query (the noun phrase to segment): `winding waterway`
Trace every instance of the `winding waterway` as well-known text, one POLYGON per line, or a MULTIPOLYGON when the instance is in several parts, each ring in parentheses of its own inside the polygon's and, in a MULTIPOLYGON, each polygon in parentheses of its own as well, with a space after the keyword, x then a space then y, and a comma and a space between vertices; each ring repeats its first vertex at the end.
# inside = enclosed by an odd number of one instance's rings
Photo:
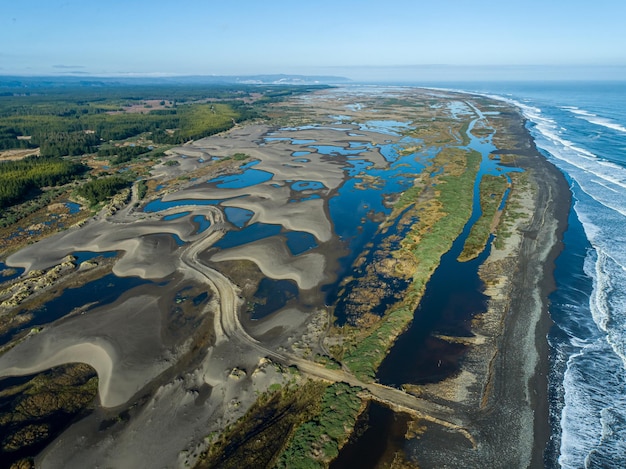
MULTIPOLYGON (((352 271, 356 259, 365 253, 366 262, 370 261, 373 248, 386 236, 404 237, 398 223, 391 225, 383 237, 378 231, 381 220, 391 213, 393 198, 413 186, 415 176, 428 166, 440 148, 421 146, 421 140, 400 135, 412 126, 410 121, 380 120, 322 129, 342 134, 328 139, 298 138, 300 131, 320 129, 317 125, 279 130, 294 137, 266 137, 259 147, 273 142, 297 146, 298 151, 282 151, 279 161, 253 161, 242 166, 238 174, 218 177, 199 184, 176 200, 157 200, 150 202, 138 216, 137 224, 150 223, 147 233, 159 233, 164 225, 180 227, 180 235, 167 231, 177 243, 154 240, 149 246, 165 246, 144 263, 146 276, 158 261, 176 259, 175 269, 194 273, 212 283, 220 301, 215 323, 217 340, 254 347, 265 357, 273 353, 242 328, 237 315, 238 293, 226 275, 202 262, 201 255, 234 251, 245 246, 250 252, 255 245, 259 257, 231 257, 255 262, 264 275, 253 296, 261 301, 248 309, 252 319, 261 321, 299 300, 312 288, 321 289, 321 301, 311 295, 310 306, 302 299, 301 309, 307 313, 323 303, 335 304, 340 295, 339 286, 346 275, 358 275, 352 271), (263 266, 306 264, 304 270, 312 268, 308 260, 324 257, 322 269, 334 270, 331 275, 320 274, 320 279, 305 284, 303 277, 276 270, 264 273, 263 266), (303 217, 305 222, 299 225, 283 214, 299 204, 310 208, 313 201, 332 231, 328 235, 314 223, 321 219, 303 217), (270 238, 285 249, 267 261, 265 257, 270 238), (190 223, 191 206, 200 206, 208 215, 195 215, 190 223), (358 141, 355 130, 379 133, 358 141), (160 220, 155 212, 168 211, 160 220), (283 219, 272 212, 282 212, 283 219), (220 215, 212 219, 209 213, 220 215)), ((456 261, 472 226, 480 216, 479 180, 486 174, 502 174, 515 169, 500 166, 490 137, 478 138, 472 134, 473 126, 484 117, 476 108, 460 103, 452 113, 465 109, 476 116, 467 129, 468 144, 459 141, 458 148, 479 151, 482 161, 473 188, 473 210, 469 220, 427 285, 424 297, 407 332, 400 337, 379 370, 378 381, 395 386, 436 381, 455 372, 464 347, 436 338, 435 334, 464 337, 470 334, 466 321, 486 307, 477 268, 488 255, 491 240, 477 259, 463 263, 456 261)), ((373 402, 364 418, 362 438, 356 438, 339 457, 337 467, 363 467, 363 453, 368 455, 366 463, 373 465, 388 452, 389 445, 400 448, 403 432, 392 442, 386 438, 390 428, 399 429, 404 423, 396 424, 397 414, 373 402), (370 443, 378 439, 384 443, 375 446, 370 443)), ((54 321, 98 296, 101 305, 113 302, 124 290, 149 281, 130 276, 120 280, 113 275, 65 292, 45 306, 47 313, 35 314, 41 321, 28 323, 25 327, 54 321), (115 287, 117 295, 95 291, 98 282, 115 287)), ((80 260, 86 260, 93 254, 88 251, 75 251, 80 260)), ((89 313, 74 319, 84 325, 89 323, 89 313)), ((139 231, 127 236, 147 239, 139 231)), ((374 313, 383 314, 386 304, 383 300, 381 310, 374 313)), ((337 322, 344 320, 338 307, 337 322)), ((126 337, 127 331, 119 330, 120 336, 126 337)), ((303 358, 301 363, 313 365, 303 358)))
POLYGON ((466 133, 470 143, 462 148, 477 151, 482 155, 481 163, 474 183, 472 213, 461 234, 454 242, 451 248, 441 259, 440 263, 427 284, 424 295, 414 314, 414 319, 407 331, 399 337, 378 370, 377 378, 381 383, 398 387, 404 384, 421 384, 440 381, 458 370, 460 361, 466 348, 463 344, 444 340, 436 336, 462 337, 470 335, 469 322, 475 314, 485 311, 487 297, 481 292, 484 288, 478 274, 478 269, 489 255, 492 238, 491 236, 485 248, 477 258, 463 263, 458 260, 473 226, 482 214, 480 203, 480 183, 483 176, 488 174, 497 175, 516 170, 515 168, 504 167, 498 164, 498 159, 493 153, 497 148, 491 143, 492 135, 487 138, 478 138, 471 133, 478 120, 485 119, 478 109, 473 110, 479 115, 470 124, 466 133))
MULTIPOLYGON (((376 378, 382 384, 399 387, 405 384, 423 384, 441 381, 458 371, 467 346, 455 341, 448 341, 439 336, 462 337, 471 336, 469 324, 474 315, 485 311, 488 298, 483 294, 484 286, 477 271, 489 255, 493 236, 489 238, 486 246, 477 258, 464 262, 458 260, 472 227, 481 216, 480 197, 480 181, 485 174, 500 175, 520 169, 501 166, 492 141, 493 134, 484 139, 472 135, 473 128, 484 116, 479 110, 472 106, 477 116, 469 125, 466 134, 469 139, 469 145, 460 147, 479 152, 483 157, 474 183, 472 212, 460 235, 454 242, 450 250, 442 256, 440 263, 427 284, 423 297, 414 313, 414 318, 408 329, 396 341, 378 370, 376 378)), ((335 467, 375 467, 384 456, 386 445, 398 445, 387 441, 394 424, 388 412, 373 409, 367 411, 367 430, 359 437, 353 439, 340 454, 335 467)), ((506 203, 507 191, 500 207, 506 203)))

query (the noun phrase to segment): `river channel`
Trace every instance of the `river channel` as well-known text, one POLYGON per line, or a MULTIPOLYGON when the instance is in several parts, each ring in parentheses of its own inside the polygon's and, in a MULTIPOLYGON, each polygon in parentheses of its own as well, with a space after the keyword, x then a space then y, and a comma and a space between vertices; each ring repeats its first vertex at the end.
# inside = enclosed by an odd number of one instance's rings
MULTIPOLYGON (((425 145, 421 139, 403 136, 413 123, 380 119, 359 123, 341 121, 333 127, 313 125, 280 129, 265 136, 258 146, 278 144, 295 147, 280 154, 280 162, 259 158, 241 165, 236 173, 208 180, 178 194, 149 202, 135 221, 117 226, 120 232, 128 230, 128 239, 139 238, 154 249, 155 257, 145 260, 145 272, 149 273, 154 264, 171 262, 175 272, 179 255, 204 232, 216 229, 205 215, 191 215, 193 209, 209 211, 217 208, 225 213, 217 239, 207 252, 208 260, 215 253, 236 252, 229 260, 251 260, 263 271, 263 263, 284 265, 325 255, 319 281, 306 281, 307 271, 299 276, 264 275, 254 295, 257 306, 246 312, 249 321, 262 321, 289 306, 298 306, 304 313, 341 302, 341 283, 348 276, 358 276, 353 267, 358 258, 373 249, 385 237, 402 238, 404 229, 393 223, 383 235, 378 231, 381 223, 392 211, 393 201, 414 184, 415 176, 428 167, 441 148, 425 145), (296 205, 319 207, 324 218, 312 220, 327 222, 332 232, 326 237, 323 229, 310 222, 298 224, 285 215, 296 205), (238 257, 242 247, 256 246, 257 257, 238 257), (267 246, 274 247, 278 255, 268 261, 262 257, 267 246), (330 140, 306 138, 318 132, 330 140), (134 229, 144 222, 146 232, 134 229), (367 139, 358 132, 369 132, 367 139), (319 296, 309 293, 315 288, 319 296), (284 217, 276 217, 272 209, 284 217)), ((456 372, 464 353, 464 346, 437 338, 441 335, 463 337, 471 334, 468 323, 474 315, 485 309, 486 299, 477 269, 489 254, 490 242, 477 259, 462 263, 457 260, 472 226, 481 216, 479 186, 481 178, 488 174, 498 175, 517 170, 500 165, 490 136, 478 138, 472 134, 475 124, 485 118, 477 109, 460 102, 450 111, 475 115, 459 148, 480 152, 482 160, 474 185, 472 214, 462 233, 442 259, 426 287, 426 291, 409 328, 397 341, 380 367, 377 378, 381 383, 393 386, 437 382, 456 372)), ((158 298, 171 276, 143 276, 157 280, 140 279, 132 269, 126 276, 109 275, 74 289, 68 289, 33 313, 31 318, 20 330, 56 321, 73 312, 89 313, 91 309, 114 303, 126 292, 140 285, 155 290, 158 298)), ((389 448, 401 448, 405 418, 376 403, 371 403, 360 421, 360 430, 341 452, 335 467, 374 467, 379 459, 389 456, 389 448)), ((103 243, 107 251, 98 253, 85 250, 62 251, 58 256, 75 255, 78 264, 98 255, 117 256, 108 243, 103 243)), ((72 319, 89 325, 90 314, 75 314, 72 319)), ((0 265, 7 281, 20 274, 0 265)), ((340 325, 346 320, 339 306, 334 320, 340 325)), ((17 331, 11 331, 0 343, 8 342, 17 331)), ((385 299, 376 314, 384 314, 385 299)), ((407 286, 396 284, 398 291, 407 286)), ((365 254, 366 263, 372 259, 365 254)))
MULTIPOLYGON (((440 336, 461 337, 471 337, 470 321, 477 314, 485 311, 488 298, 483 294, 484 286, 478 275, 478 269, 489 255, 493 236, 489 238, 487 245, 477 258, 462 263, 458 260, 472 227, 482 214, 479 188, 482 177, 488 174, 497 175, 520 170, 516 168, 500 166, 498 155, 492 154, 496 149, 491 140, 493 135, 481 138, 474 136, 472 131, 477 122, 485 117, 477 108, 472 109, 479 115, 470 124, 467 131, 469 145, 459 147, 478 151, 482 156, 481 162, 474 185, 472 213, 461 234, 454 242, 450 250, 442 256, 440 263, 427 284, 423 298, 414 313, 414 318, 408 329, 396 341, 377 371, 377 379, 380 383, 399 388, 404 384, 423 384, 437 382, 451 376, 458 371, 467 346, 457 342, 443 340, 440 336)), ((334 467, 376 467, 392 450, 402 446, 396 439, 390 439, 389 435, 397 434, 399 422, 397 418, 392 418, 389 410, 383 411, 377 406, 369 406, 361 420, 366 429, 343 448, 334 467)), ((501 206, 506 202, 507 192, 501 206)))

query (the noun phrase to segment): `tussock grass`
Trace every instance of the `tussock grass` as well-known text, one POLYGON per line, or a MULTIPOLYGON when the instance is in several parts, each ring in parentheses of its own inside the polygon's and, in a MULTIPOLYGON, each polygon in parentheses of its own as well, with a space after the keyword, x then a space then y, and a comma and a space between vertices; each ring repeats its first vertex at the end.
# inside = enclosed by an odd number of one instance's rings
POLYGON ((495 228, 496 217, 498 214, 498 210, 509 184, 505 176, 485 175, 482 179, 480 185, 480 201, 482 213, 480 217, 473 226, 465 243, 464 248, 459 257, 459 261, 467 261, 476 258, 484 249, 488 240, 489 236, 495 228))
POLYGON ((403 300, 389 310, 383 319, 367 331, 348 331, 342 356, 343 362, 362 380, 368 381, 374 379, 376 371, 396 339, 408 326, 413 318, 413 313, 420 301, 428 281, 439 263, 441 258, 451 247, 471 215, 473 187, 482 156, 474 151, 466 151, 454 149, 443 149, 433 162, 433 168, 444 168, 441 173, 433 177, 425 171, 422 175, 422 180, 417 182, 415 187, 405 192, 394 208, 394 215, 403 210, 411 204, 419 217, 402 243, 400 250, 411 255, 415 261, 415 269, 411 283, 403 300), (418 188, 426 188, 431 179, 435 185, 434 197, 424 197, 424 191, 418 188))

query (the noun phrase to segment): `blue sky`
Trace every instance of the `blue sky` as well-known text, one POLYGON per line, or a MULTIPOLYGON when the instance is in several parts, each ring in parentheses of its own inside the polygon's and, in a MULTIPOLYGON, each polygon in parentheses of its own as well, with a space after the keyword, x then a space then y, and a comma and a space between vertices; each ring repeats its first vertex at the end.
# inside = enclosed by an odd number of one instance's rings
POLYGON ((453 72, 478 76, 492 74, 505 76, 536 73, 536 65, 549 66, 553 73, 576 73, 626 78, 626 0, 527 0, 523 1, 461 0, 312 1, 184 0, 175 1, 143 0, 76 1, 50 0, 6 0, 0 8, 0 74, 39 75, 61 75, 71 73, 85 73, 97 75, 178 75, 288 73, 344 75, 351 78, 384 77, 392 66, 396 74, 422 73, 430 77, 453 72))

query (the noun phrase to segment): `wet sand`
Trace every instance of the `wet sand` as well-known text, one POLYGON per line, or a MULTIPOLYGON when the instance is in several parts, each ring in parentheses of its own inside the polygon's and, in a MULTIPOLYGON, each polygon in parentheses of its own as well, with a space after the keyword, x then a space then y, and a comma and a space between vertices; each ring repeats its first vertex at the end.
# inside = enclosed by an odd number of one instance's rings
POLYGON ((490 297, 487 311, 472 321, 472 338, 466 339, 471 348, 462 362, 460 373, 439 383, 423 386, 419 391, 433 399, 444 398, 469 418, 468 429, 477 439, 477 449, 454 444, 440 434, 444 429, 432 425, 424 437, 408 443, 408 453, 424 467, 544 467, 544 452, 551 434, 548 416, 548 387, 549 355, 547 337, 551 322, 547 309, 548 295, 554 287, 553 275, 554 261, 560 250, 571 202, 569 188, 563 175, 538 152, 518 113, 508 116, 509 130, 518 142, 514 149, 500 149, 499 154, 515 154, 515 165, 527 171, 534 188, 535 199, 530 199, 531 193, 522 191, 520 200, 521 210, 531 215, 529 222, 518 226, 518 232, 509 238, 502 249, 493 251, 481 268, 481 277, 487 284, 486 294, 490 297))
POLYGON ((551 434, 548 417, 548 390, 549 354, 547 336, 552 323, 548 313, 548 296, 555 287, 553 275, 555 260, 562 248, 562 239, 571 205, 571 192, 563 174, 538 152, 528 132, 524 129, 526 135, 519 135, 520 139, 528 139, 529 151, 518 155, 518 163, 531 172, 533 180, 537 185, 538 198, 531 226, 525 231, 519 256, 519 265, 514 277, 510 311, 503 334, 502 352, 494 365, 497 369, 494 396, 508 395, 519 402, 528 403, 530 408, 527 418, 532 417, 533 443, 529 467, 544 467, 544 452, 551 434), (528 387, 518 385, 517 380, 524 384, 528 379, 528 387), (536 355, 527 352, 536 349, 536 355), (500 372, 502 379, 497 379, 500 372))
MULTIPOLYGON (((206 286, 216 299, 203 308, 203 314, 215 315, 216 344, 202 348, 202 356, 191 368, 179 362, 192 345, 181 340, 164 346, 162 317, 153 318, 159 291, 126 299, 101 313, 75 317, 51 326, 35 338, 0 357, 1 374, 23 374, 68 361, 84 361, 93 365, 100 377, 100 413, 71 428, 41 456, 42 467, 106 464, 131 467, 149 464, 183 465, 193 462, 206 445, 205 436, 238 419, 268 385, 290 379, 264 361, 268 352, 256 347, 237 322, 243 300, 228 279, 200 265, 196 257, 224 233, 228 224, 216 208, 194 206, 190 214, 170 221, 162 220, 169 211, 151 214, 125 212, 112 217, 94 219, 83 228, 64 232, 28 247, 10 257, 7 264, 35 270, 53 266, 73 251, 124 251, 113 269, 118 276, 131 275, 160 280, 177 273, 206 286), (104 416, 115 418, 117 407, 134 400, 139 392, 144 394, 128 425, 114 426, 103 434, 97 427, 104 416), (211 228, 199 235, 191 219, 198 214, 211 219, 211 228), (171 429, 171 438, 158 437, 164 425, 171 429), (178 246, 171 235, 177 235, 187 246, 178 246)), ((553 262, 569 208, 569 190, 562 175, 537 152, 518 115, 511 115, 511 126, 518 139, 516 164, 527 169, 538 187, 533 219, 509 260, 510 296, 503 297, 500 311, 494 311, 489 353, 495 351, 488 363, 488 385, 481 379, 468 378, 469 386, 456 380, 456 400, 473 403, 471 412, 459 405, 459 412, 469 413, 470 428, 479 442, 477 450, 461 445, 454 449, 440 439, 429 439, 427 448, 416 446, 420 461, 439 467, 443 464, 476 467, 499 467, 505 460, 508 467, 539 467, 549 432, 547 413, 547 343, 545 335, 550 324, 546 309, 553 262)), ((321 244, 330 240, 333 228, 319 199, 290 204, 288 181, 302 179, 303 168, 290 160, 286 166, 285 155, 306 148, 281 141, 258 145, 270 128, 263 126, 249 126, 231 131, 227 138, 216 136, 171 150, 173 155, 188 154, 181 167, 158 167, 154 176, 174 176, 199 165, 197 158, 243 152, 262 161, 254 168, 274 173, 275 180, 246 189, 219 189, 220 198, 228 199, 224 206, 254 210, 253 221, 280 224, 286 229, 311 233, 321 244)), ((259 242, 249 250, 233 248, 217 252, 210 261, 252 260, 266 276, 295 280, 303 290, 312 289, 331 275, 332 262, 322 256, 323 249, 295 257, 277 240, 259 242)), ((339 130, 314 130, 298 132, 298 138, 310 138, 328 145, 344 146, 350 141, 398 140, 394 137, 347 126, 339 130)), ((306 178, 321 182, 329 193, 339 187, 346 177, 341 165, 322 158, 306 165, 306 178)), ((260 335, 288 330, 289 340, 306 332, 307 322, 300 316, 282 324, 281 313, 257 325, 255 332, 260 335)), ((216 193, 198 185, 168 195, 163 200, 214 199, 216 193)), ((380 152, 365 150, 363 157, 376 165, 385 164, 380 152)), ((178 207, 172 213, 190 209, 178 207)))

